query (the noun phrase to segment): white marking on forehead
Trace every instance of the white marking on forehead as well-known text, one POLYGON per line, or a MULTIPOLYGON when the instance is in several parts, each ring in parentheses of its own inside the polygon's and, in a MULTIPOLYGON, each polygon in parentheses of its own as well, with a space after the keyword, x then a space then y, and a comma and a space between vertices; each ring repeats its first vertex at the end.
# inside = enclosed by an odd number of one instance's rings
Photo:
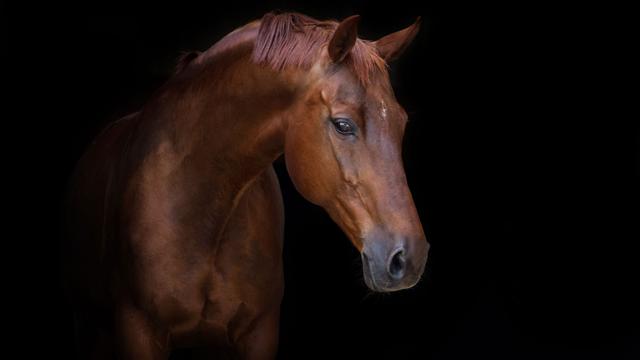
POLYGON ((381 101, 381 114, 382 118, 386 120, 387 116, 387 109, 386 105, 384 101, 381 101))

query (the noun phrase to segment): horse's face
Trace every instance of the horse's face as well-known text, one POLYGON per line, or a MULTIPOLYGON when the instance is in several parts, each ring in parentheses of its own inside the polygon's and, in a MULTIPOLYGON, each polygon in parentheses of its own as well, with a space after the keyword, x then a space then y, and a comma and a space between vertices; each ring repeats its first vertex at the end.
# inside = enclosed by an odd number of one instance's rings
MULTIPOLYGON (((299 192, 310 201, 323 207, 348 236, 356 248, 361 252, 365 282, 374 291, 394 291, 414 286, 423 272, 427 257, 428 245, 407 184, 401 157, 401 145, 407 119, 406 113, 395 99, 386 71, 375 74, 364 87, 349 67, 340 65, 341 58, 332 53, 332 41, 329 46, 321 75, 298 105, 288 122, 285 151, 288 171, 299 192)), ((415 26, 405 31, 404 39, 396 40, 396 47, 405 47, 417 30, 415 26)), ((335 37, 349 20, 345 20, 336 31, 335 37)), ((384 58, 389 58, 383 49, 378 49, 384 58)))

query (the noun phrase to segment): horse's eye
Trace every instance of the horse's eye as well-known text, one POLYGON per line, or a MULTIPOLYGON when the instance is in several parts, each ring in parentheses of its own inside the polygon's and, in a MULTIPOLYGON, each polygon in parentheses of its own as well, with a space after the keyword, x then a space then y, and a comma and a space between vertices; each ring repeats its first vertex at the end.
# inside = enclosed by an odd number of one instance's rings
POLYGON ((355 125, 350 121, 352 120, 341 118, 337 118, 339 119, 333 119, 333 123, 337 132, 344 135, 354 135, 355 133, 355 125))

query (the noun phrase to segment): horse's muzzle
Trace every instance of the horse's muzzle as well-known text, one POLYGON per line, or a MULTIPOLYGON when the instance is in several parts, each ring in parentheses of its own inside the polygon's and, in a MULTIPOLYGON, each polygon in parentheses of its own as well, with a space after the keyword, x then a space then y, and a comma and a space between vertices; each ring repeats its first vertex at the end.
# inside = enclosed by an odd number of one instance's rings
POLYGON ((400 290, 412 287, 419 281, 424 270, 427 259, 429 245, 424 238, 412 240, 401 238, 396 241, 389 239, 369 239, 365 242, 363 250, 361 254, 363 265, 363 270, 365 282, 371 290, 381 292, 387 292, 400 290))

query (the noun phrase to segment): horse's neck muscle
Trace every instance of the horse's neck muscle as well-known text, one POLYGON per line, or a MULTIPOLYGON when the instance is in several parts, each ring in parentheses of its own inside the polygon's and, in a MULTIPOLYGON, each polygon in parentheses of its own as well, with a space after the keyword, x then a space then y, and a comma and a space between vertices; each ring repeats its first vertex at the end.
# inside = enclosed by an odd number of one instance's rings
POLYGON ((213 60, 185 78, 170 82, 142 112, 146 123, 138 132, 148 137, 141 147, 144 160, 140 163, 144 168, 147 200, 165 202, 157 205, 165 208, 164 216, 171 214, 171 227, 180 227, 180 233, 189 232, 188 237, 201 244, 217 246, 217 241, 243 190, 283 152, 285 125, 282 117, 297 95, 289 82, 274 72, 254 64, 249 60, 250 52, 247 48, 240 48, 236 54, 230 51, 213 60))

